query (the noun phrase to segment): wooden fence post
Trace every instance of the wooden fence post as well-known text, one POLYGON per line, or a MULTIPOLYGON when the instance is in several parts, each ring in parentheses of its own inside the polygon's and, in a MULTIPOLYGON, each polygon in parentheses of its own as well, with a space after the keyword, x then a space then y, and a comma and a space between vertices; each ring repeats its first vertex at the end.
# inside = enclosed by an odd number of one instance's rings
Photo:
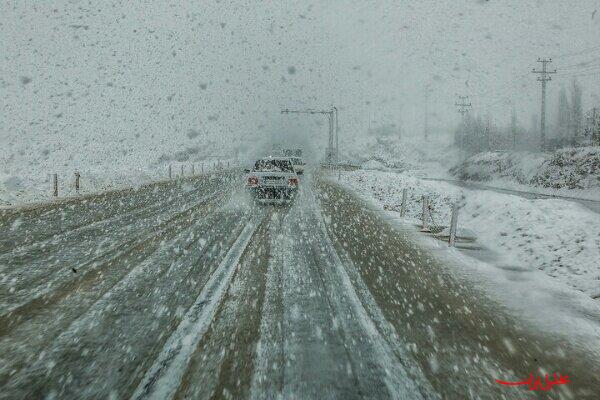
POLYGON ((421 231, 424 232, 430 232, 430 230, 428 224, 429 215, 428 198, 427 196, 423 195, 422 198, 422 203, 423 207, 422 212, 422 227, 421 231))
POLYGON ((196 175, 195 174, 195 165, 193 162, 191 165, 192 176, 196 175))
POLYGON ((450 228, 449 237, 449 246, 454 246, 456 237, 457 225, 458 211, 459 209, 458 204, 454 203, 452 209, 450 228))
POLYGON ((181 176, 183 179, 184 173, 184 164, 182 164, 181 167, 181 176))
POLYGON ((80 174, 79 172, 75 172, 75 187, 76 193, 79 193, 80 185, 80 174))
POLYGON ((171 165, 169 165, 168 170, 168 176, 169 180, 172 179, 172 169, 171 165))
POLYGON ((53 176, 53 195, 54 197, 58 197, 58 182, 57 173, 54 173, 53 176))
POLYGON ((402 192, 402 201, 401 205, 400 216, 403 217, 405 216, 406 208, 407 194, 407 190, 405 187, 402 192))

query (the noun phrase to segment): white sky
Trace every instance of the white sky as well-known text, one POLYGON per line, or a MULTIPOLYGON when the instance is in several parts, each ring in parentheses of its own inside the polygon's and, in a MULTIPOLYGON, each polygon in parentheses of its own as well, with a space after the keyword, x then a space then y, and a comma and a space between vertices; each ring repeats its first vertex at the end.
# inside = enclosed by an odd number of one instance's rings
POLYGON ((97 160, 128 163, 145 162, 205 140, 202 136, 190 140, 185 134, 192 128, 230 147, 233 140, 257 140, 290 129, 317 137, 325 127, 280 116, 281 107, 341 107, 342 138, 365 133, 369 118, 375 123, 402 122, 407 132, 422 131, 424 88, 431 87, 432 124, 446 130, 458 120, 454 102, 458 93, 470 95, 476 112, 489 113, 500 122, 507 121, 514 100, 522 123, 528 125, 531 112, 538 112, 540 89, 531 71, 537 57, 555 57, 552 66, 560 71, 549 85, 549 123, 559 88, 576 75, 584 87, 585 107, 600 103, 600 15, 592 14, 600 5, 596 0, 501 1, 465 0, 366 1, 352 0, 259 2, 255 1, 230 1, 158 2, 109 0, 105 1, 5 1, 0 4, 0 84, 3 99, 0 131, 1 157, 5 166, 13 163, 97 160), (44 150, 51 150, 51 156, 41 155, 44 150))

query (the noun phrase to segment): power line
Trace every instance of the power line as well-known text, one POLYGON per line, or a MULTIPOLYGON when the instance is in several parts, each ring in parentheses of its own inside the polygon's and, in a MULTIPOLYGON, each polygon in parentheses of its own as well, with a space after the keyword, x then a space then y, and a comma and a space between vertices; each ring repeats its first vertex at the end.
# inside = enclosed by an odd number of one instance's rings
POLYGON ((581 61, 574 64, 569 65, 562 67, 561 66, 561 70, 568 69, 575 69, 582 68, 595 67, 600 66, 600 64, 592 64, 599 61, 600 61, 600 57, 598 57, 585 61, 581 61))
POLYGON ((590 72, 595 71, 600 69, 600 65, 592 65, 594 66, 589 66, 584 68, 567 70, 568 71, 562 71, 558 74, 568 75, 582 73, 590 72))
POLYGON ((573 56, 582 55, 587 53, 591 53, 600 51, 600 46, 594 46, 589 48, 573 52, 566 53, 558 55, 554 55, 553 58, 571 57, 573 56))
MULTIPOLYGON (((527 73, 516 76, 513 77, 510 81, 503 84, 498 88, 500 89, 507 89, 511 88, 517 84, 522 83, 520 80, 528 76, 529 72, 527 72, 527 73)), ((493 88, 486 91, 478 93, 473 93, 472 96, 475 97, 485 97, 490 94, 494 93, 498 90, 493 88)))
POLYGON ((570 73, 560 74, 559 72, 559 76, 568 77, 581 77, 592 76, 596 76, 600 74, 600 70, 592 70, 588 71, 581 71, 570 73))
MULTIPOLYGON (((576 70, 592 68, 596 68, 600 67, 600 64, 598 64, 592 63, 596 61, 596 60, 593 61, 583 62, 576 64, 568 66, 564 68, 561 67, 561 70, 576 70)), ((600 58, 598 58, 597 61, 600 61, 600 58)))
MULTIPOLYGON (((564 69, 561 66, 561 71, 552 70, 548 70, 547 66, 553 59, 538 59, 537 61, 542 63, 542 69, 538 70, 534 69, 531 71, 521 75, 515 75, 509 81, 497 87, 477 93, 471 93, 472 97, 485 99, 485 98, 493 100, 492 102, 484 102, 488 107, 493 106, 499 103, 504 103, 508 104, 508 99, 504 96, 497 95, 504 93, 508 96, 508 91, 520 85, 521 87, 530 86, 524 81, 520 80, 532 72, 540 75, 537 80, 542 83, 542 106, 544 109, 541 116, 543 129, 541 131, 543 137, 541 142, 545 141, 545 102, 546 83, 551 80, 550 74, 556 74, 564 79, 571 77, 596 77, 600 76, 600 64, 596 65, 581 65, 588 64, 600 61, 600 57, 590 59, 573 64, 567 65, 564 69), (544 67, 546 67, 546 71, 544 73, 544 67)), ((571 55, 594 51, 600 51, 600 46, 597 46, 576 52, 566 53, 560 56, 571 55)), ((463 116, 466 111, 462 112, 459 110, 463 116)))

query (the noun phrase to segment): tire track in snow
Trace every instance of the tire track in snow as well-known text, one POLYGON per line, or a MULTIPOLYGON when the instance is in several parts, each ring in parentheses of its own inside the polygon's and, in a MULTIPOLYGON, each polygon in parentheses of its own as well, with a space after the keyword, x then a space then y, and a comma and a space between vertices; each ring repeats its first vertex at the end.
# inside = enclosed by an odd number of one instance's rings
MULTIPOLYGON (((389 343, 382 335, 366 309, 357 293, 348 273, 329 236, 325 224, 325 220, 322 215, 315 199, 314 193, 311 192, 309 198, 319 225, 320 235, 332 260, 333 272, 337 277, 337 282, 330 282, 343 288, 343 296, 352 308, 356 318, 372 349, 374 354, 373 358, 377 363, 380 370, 380 375, 383 379, 390 397, 396 399, 404 399, 408 398, 415 399, 424 398, 419 387, 427 382, 424 378, 418 385, 409 374, 406 368, 400 361, 389 343)), ((341 312, 343 299, 339 298, 333 302, 341 312)), ((348 330, 345 319, 339 318, 344 330, 348 330)), ((427 390, 431 394, 433 390, 427 390)), ((358 359, 354 361, 362 361, 358 359)))
POLYGON ((184 317, 177 329, 170 337, 155 362, 149 369, 131 398, 132 399, 171 399, 176 392, 184 375, 190 360, 198 344, 210 325, 222 300, 225 295, 240 259, 259 225, 258 221, 250 221, 243 230, 184 317))
POLYGON ((162 203, 168 198, 175 200, 182 187, 189 186, 198 186, 197 192, 201 192, 213 186, 217 180, 221 182, 227 181, 227 174, 219 176, 205 175, 183 180, 173 180, 145 184, 138 188, 129 188, 72 198, 61 199, 56 202, 47 203, 4 210, 0 209, 0 233, 8 232, 12 234, 6 239, 0 237, 0 254, 12 251, 14 244, 18 243, 22 246, 34 244, 40 241, 91 225, 102 222, 117 215, 125 216, 139 209, 140 205, 145 204, 145 208, 162 203), (112 207, 112 214, 106 215, 108 205, 112 207), (13 224, 17 224, 19 228, 13 231, 13 224), (68 215, 69 219, 63 218, 68 215))
MULTIPOLYGON (((152 225, 160 221, 160 217, 168 213, 175 214, 182 205, 190 204, 202 189, 197 189, 184 194, 178 197, 172 197, 147 206, 141 205, 134 210, 123 214, 118 213, 112 217, 61 233, 33 243, 14 247, 11 251, 0 255, 0 272, 6 280, 15 280, 16 292, 25 291, 31 287, 33 283, 42 283, 46 287, 49 274, 71 269, 69 267, 78 265, 79 257, 96 258, 112 253, 118 246, 119 241, 125 240, 132 230, 151 230, 152 225), (110 244, 105 246, 101 245, 107 239, 112 239, 110 244)), ((217 190, 194 202, 210 201, 211 197, 220 192, 217 190)))
POLYGON ((280 234, 283 229, 283 216, 277 215, 272 221, 269 227, 269 237, 276 239, 271 239, 270 248, 271 253, 267 268, 261 320, 259 330, 259 339, 256 346, 255 369, 252 378, 250 392, 250 398, 256 400, 267 398, 273 393, 280 392, 283 384, 285 366, 283 336, 283 291, 284 287, 283 272, 284 259, 280 234))
POLYGON ((199 203, 187 208, 155 226, 153 230, 144 232, 144 234, 119 244, 117 249, 113 249, 112 253, 102 255, 79 266, 83 273, 73 276, 70 270, 64 270, 47 283, 41 290, 37 290, 34 295, 15 305, 7 305, 0 302, 5 307, 0 317, 0 334, 6 335, 19 324, 22 318, 27 316, 34 310, 41 307, 47 308, 67 296, 79 287, 87 285, 101 278, 105 267, 130 254, 153 240, 157 240, 167 232, 176 229, 178 221, 194 213, 196 209, 204 207, 212 201, 220 199, 220 193, 216 193, 209 196, 206 202, 199 203), (106 256, 109 259, 103 260, 106 256))
POLYGON ((379 313, 374 313, 370 304, 363 305, 364 293, 358 294, 355 285, 346 269, 353 269, 337 252, 326 231, 325 223, 310 187, 306 186, 282 224, 283 231, 272 239, 272 258, 269 266, 259 341, 256 349, 255 368, 250 395, 254 399, 291 398, 424 398, 419 385, 424 384, 403 361, 396 351, 399 344, 389 337, 390 331, 380 331, 379 313))
POLYGON ((270 254, 271 230, 279 212, 268 207, 268 214, 255 232, 252 241, 244 251, 226 294, 219 306, 210 327, 203 336, 190 360, 174 399, 219 398, 240 399, 249 397, 255 365, 255 357, 258 339, 260 335, 260 324, 264 306, 267 272, 270 254), (205 368, 208 364, 212 368, 205 368))
MULTIPOLYGON (((8 240, 0 239, 0 268, 2 268, 1 262, 7 258, 13 258, 29 254, 36 250, 43 249, 47 252, 49 248, 73 237, 80 237, 76 234, 99 228, 103 229, 107 226, 113 228, 117 226, 121 228, 129 226, 139 216, 143 218, 150 216, 156 217, 170 207, 180 204, 186 204, 198 194, 208 192, 215 186, 214 182, 203 180, 187 182, 174 182, 172 187, 149 186, 141 193, 136 193, 125 199, 118 197, 89 205, 89 209, 54 208, 49 211, 57 215, 44 220, 43 215, 34 221, 27 215, 22 216, 26 220, 21 222, 18 230, 12 231, 10 226, 0 226, 0 233, 9 232, 17 234, 25 230, 28 234, 12 237, 8 240), (83 222, 77 223, 71 222, 83 218, 83 222)), ((87 200, 81 199, 82 203, 95 201, 93 199, 87 200)), ((95 198, 101 200, 102 194, 95 198)))
MULTIPOLYGON (((53 379, 52 369, 45 373, 45 378, 40 376, 39 371, 44 369, 47 359, 63 366, 60 373, 80 378, 89 372, 90 365, 84 361, 73 365, 65 362, 69 353, 76 352, 90 344, 88 338, 94 343, 86 348, 86 353, 92 354, 94 347, 111 348, 110 342, 124 332, 118 324, 118 315, 126 312, 137 305, 135 301, 138 297, 136 285, 145 278, 152 277, 146 287, 154 294, 164 280, 172 281, 173 277, 166 278, 173 268, 189 264, 194 253, 185 251, 189 246, 200 246, 196 251, 207 252, 216 244, 217 237, 198 243, 201 237, 193 234, 216 222, 216 215, 209 214, 212 221, 205 221, 203 216, 211 212, 212 207, 209 208, 182 221, 176 221, 171 227, 182 230, 174 236, 157 238, 154 244, 146 243, 151 252, 143 255, 136 254, 134 259, 130 258, 123 261, 134 265, 131 269, 123 268, 111 268, 96 284, 73 292, 65 300, 48 309, 41 310, 9 336, 4 336, 0 342, 0 354, 11 360, 12 371, 9 376, 7 371, 0 368, 0 386, 15 397, 23 397, 30 390, 71 390, 71 385, 55 387, 51 382, 59 382, 59 378, 53 379), (108 334, 101 329, 108 317, 116 324, 108 334), (31 365, 29 357, 39 354, 46 355, 31 365), (167 249, 185 248, 183 252, 175 253, 167 249), (38 336, 33 333, 44 330, 44 336, 38 336), (152 279, 158 280, 154 286, 152 279), (122 297, 126 294, 133 297, 122 297), (168 265, 172 258, 172 265, 168 265)), ((105 373, 111 368, 103 368, 101 364, 111 357, 109 352, 101 352, 94 363, 98 369, 96 376, 106 378, 105 373)), ((88 385, 85 390, 97 389, 96 385, 88 385)), ((210 265, 217 265, 223 254, 210 265)), ((237 235, 231 234, 232 243, 237 235)), ((241 232, 241 225, 235 231, 241 232)), ((118 360, 112 365, 120 365, 118 360)), ((118 386, 115 381, 113 388, 118 386)))

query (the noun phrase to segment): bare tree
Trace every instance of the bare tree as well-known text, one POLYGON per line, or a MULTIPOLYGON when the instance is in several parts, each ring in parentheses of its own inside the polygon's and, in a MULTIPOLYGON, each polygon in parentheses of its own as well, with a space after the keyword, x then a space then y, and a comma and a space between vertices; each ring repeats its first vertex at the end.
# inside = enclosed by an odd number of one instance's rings
POLYGON ((582 105, 582 89, 576 79, 573 79, 571 89, 571 112, 570 116, 571 128, 571 137, 574 142, 581 133, 583 112, 582 105))
POLYGON ((517 146, 517 119, 516 108, 513 103, 512 112, 511 110, 510 130, 510 134, 512 138, 512 146, 513 150, 516 150, 517 146))
POLYGON ((592 144, 596 145, 600 145, 600 107, 594 107, 586 113, 585 118, 584 134, 586 139, 590 140, 592 144))
POLYGON ((560 140, 568 138, 569 134, 570 124, 571 126, 570 118, 571 112, 569 102, 567 96, 567 92, 564 86, 560 89, 559 96, 556 126, 557 136, 560 140))

